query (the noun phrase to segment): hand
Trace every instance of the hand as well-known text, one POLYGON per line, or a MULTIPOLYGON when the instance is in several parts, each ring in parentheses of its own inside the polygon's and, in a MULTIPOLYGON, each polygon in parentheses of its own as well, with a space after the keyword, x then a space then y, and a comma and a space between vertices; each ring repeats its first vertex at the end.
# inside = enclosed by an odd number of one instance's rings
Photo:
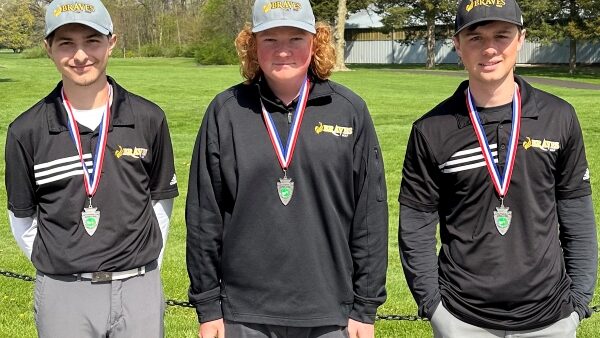
POLYGON ((356 321, 352 319, 349 319, 348 323, 348 327, 349 338, 374 338, 375 329, 373 324, 368 324, 356 321))
POLYGON ((216 320, 203 323, 199 324, 199 335, 198 333, 199 338, 225 338, 224 329, 224 322, 222 318, 216 320))

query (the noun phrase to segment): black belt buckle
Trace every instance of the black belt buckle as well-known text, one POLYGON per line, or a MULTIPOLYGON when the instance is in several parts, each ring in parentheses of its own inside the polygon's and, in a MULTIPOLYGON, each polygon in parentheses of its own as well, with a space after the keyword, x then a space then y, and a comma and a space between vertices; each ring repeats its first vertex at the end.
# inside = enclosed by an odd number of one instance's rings
POLYGON ((98 272, 93 272, 92 275, 92 283, 105 282, 112 281, 112 272, 109 272, 102 271, 98 272))

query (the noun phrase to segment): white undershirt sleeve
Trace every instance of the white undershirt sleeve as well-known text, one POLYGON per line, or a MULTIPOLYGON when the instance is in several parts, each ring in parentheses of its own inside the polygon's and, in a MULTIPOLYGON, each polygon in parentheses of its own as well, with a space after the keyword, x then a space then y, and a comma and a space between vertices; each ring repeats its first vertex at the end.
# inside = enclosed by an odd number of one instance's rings
POLYGON ((163 245, 158 258, 158 262, 159 268, 161 267, 164 251, 165 251, 170 223, 170 219, 173 207, 174 199, 167 199, 163 200, 152 200, 153 208, 158 221, 162 236, 163 245))
MULTIPOLYGON (((14 237, 19 247, 28 258, 31 259, 33 245, 35 238, 37 235, 37 218, 30 217, 20 218, 16 217, 12 211, 8 211, 11 228, 14 237)), ((166 245, 170 223, 170 217, 172 212, 174 199, 168 199, 166 200, 152 201, 153 208, 158 221, 162 236, 163 244, 158 260, 159 266, 161 266, 164 252, 166 245)))
POLYGON ((9 210, 9 219, 13 235, 18 245, 28 259, 31 259, 32 252, 33 246, 34 241, 37 235, 37 218, 32 217, 28 217, 20 218, 16 217, 13 212, 9 210))

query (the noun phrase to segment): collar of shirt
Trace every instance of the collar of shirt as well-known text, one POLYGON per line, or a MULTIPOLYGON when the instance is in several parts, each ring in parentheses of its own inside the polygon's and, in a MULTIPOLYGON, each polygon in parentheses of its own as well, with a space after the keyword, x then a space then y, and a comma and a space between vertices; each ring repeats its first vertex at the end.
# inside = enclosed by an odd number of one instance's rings
MULTIPOLYGON (((308 74, 310 82, 309 97, 307 102, 307 106, 314 105, 326 104, 331 102, 331 96, 334 92, 329 80, 322 80, 313 75, 312 71, 309 70, 308 74)), ((262 99, 268 111, 273 111, 288 112, 289 110, 273 93, 262 76, 252 83, 256 88, 258 93, 262 99)), ((290 106, 294 108, 298 100, 294 100, 290 106)))
MULTIPOLYGON (((117 84, 113 78, 107 77, 108 82, 113 88, 113 100, 111 108, 111 119, 109 127, 110 132, 114 126, 135 126, 134 108, 124 88, 117 84)), ((62 102, 61 94, 62 82, 59 82, 54 90, 47 96, 46 100, 48 113, 47 114, 49 129, 50 133, 58 133, 68 131, 67 113, 62 102)))
MULTIPOLYGON (((533 91, 533 87, 519 76, 515 75, 515 82, 519 85, 522 103, 522 118, 537 118, 539 114, 537 107, 538 105, 533 91)), ((466 104, 466 99, 465 92, 469 83, 467 79, 461 83, 450 99, 454 108, 458 126, 460 128, 472 125, 469 116, 466 104)), ((490 114, 487 116, 482 116, 482 124, 499 123, 504 119, 503 115, 499 114, 490 114)))
POLYGON ((267 111, 272 112, 278 111, 279 112, 286 113, 291 110, 295 108, 299 98, 295 98, 289 105, 285 105, 273 92, 269 86, 267 82, 263 76, 261 76, 256 83, 257 89, 259 93, 260 97, 264 104, 267 111))

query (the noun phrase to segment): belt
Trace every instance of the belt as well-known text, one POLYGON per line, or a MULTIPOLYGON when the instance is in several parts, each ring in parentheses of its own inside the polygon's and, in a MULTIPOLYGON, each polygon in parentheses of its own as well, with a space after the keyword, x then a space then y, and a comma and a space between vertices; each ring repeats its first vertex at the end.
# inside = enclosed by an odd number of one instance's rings
POLYGON ((146 265, 141 267, 123 271, 114 272, 102 271, 87 273, 82 273, 74 274, 78 280, 85 279, 90 279, 92 283, 101 282, 105 282, 124 279, 132 277, 144 275, 146 271, 146 265))

